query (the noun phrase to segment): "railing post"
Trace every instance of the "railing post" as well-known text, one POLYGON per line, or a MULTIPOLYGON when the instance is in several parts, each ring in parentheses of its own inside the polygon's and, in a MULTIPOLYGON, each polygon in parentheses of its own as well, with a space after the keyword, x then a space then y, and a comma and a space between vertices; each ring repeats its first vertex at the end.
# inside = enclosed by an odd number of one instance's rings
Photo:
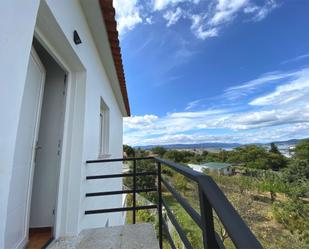
POLYGON ((133 216, 133 224, 137 223, 136 222, 136 160, 134 156, 133 165, 133 214, 132 212, 133 216))
POLYGON ((214 226, 213 212, 210 204, 202 190, 199 185, 199 193, 200 209, 202 226, 203 240, 203 242, 204 248, 211 249, 215 248, 219 248, 216 240, 214 226))
POLYGON ((163 248, 163 243, 162 245, 163 238, 162 229, 163 223, 162 218, 163 220, 162 211, 162 195, 161 178, 161 163, 159 162, 157 162, 157 182, 158 200, 158 210, 159 228, 159 245, 161 249, 163 248))

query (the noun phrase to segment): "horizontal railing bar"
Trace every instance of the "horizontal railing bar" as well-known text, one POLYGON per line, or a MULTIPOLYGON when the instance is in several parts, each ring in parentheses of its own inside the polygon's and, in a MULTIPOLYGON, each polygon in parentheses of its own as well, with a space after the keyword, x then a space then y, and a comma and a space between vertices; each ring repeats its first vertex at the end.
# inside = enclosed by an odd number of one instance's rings
POLYGON ((193 249, 193 248, 191 244, 187 238, 185 233, 178 222, 174 215, 167 204, 166 203, 162 197, 162 203, 164 206, 167 212, 167 214, 169 218, 170 219, 183 243, 187 249, 193 249))
POLYGON ((155 160, 162 163, 163 164, 174 170, 179 173, 187 177, 196 182, 198 177, 205 174, 203 174, 199 172, 195 171, 192 169, 188 167, 186 167, 182 165, 172 162, 171 161, 159 158, 156 157, 155 160))
MULTIPOLYGON (((134 192, 134 190, 128 189, 129 190, 112 191, 100 192, 86 193, 85 197, 105 196, 110 195, 126 194, 130 194, 134 192)), ((157 188, 150 188, 148 189, 139 189, 135 190, 136 193, 140 193, 144 192, 145 193, 149 192, 153 192, 157 191, 157 188)))
POLYGON ((204 175, 200 177, 199 176, 198 181, 200 186, 203 192, 223 224, 229 235, 231 239, 237 248, 263 248, 259 242, 248 227, 229 201, 211 177, 204 175))
POLYGON ((87 164, 100 163, 111 162, 128 161, 132 161, 137 160, 135 161, 144 160, 150 160, 155 158, 153 157, 140 157, 138 158, 123 158, 107 159, 90 160, 87 160, 86 162, 87 164))
MULTIPOLYGON (((92 160, 88 160, 87 163, 102 163, 106 162, 129 161, 147 160, 156 159, 154 160, 161 163, 164 165, 198 183, 210 204, 217 214, 228 233, 231 239, 237 248, 262 248, 262 246, 242 219, 215 182, 208 176, 194 170, 173 162, 159 158, 149 157, 144 157, 142 158, 124 158, 114 159, 92 160)), ((195 222, 200 226, 196 215, 191 216, 190 212, 185 208, 195 222)), ((177 200, 182 204, 184 202, 177 200)), ((176 198, 172 191, 170 191, 174 196, 176 198)), ((127 211, 125 210, 118 210, 121 211, 127 211)), ((95 177, 94 175, 89 177, 95 177)), ((100 179, 99 177, 95 179, 100 179)), ((174 192, 178 194, 175 190, 174 192)), ((171 217, 175 218, 174 216, 171 217)))
MULTIPOLYGON (((85 215, 96 214, 105 213, 118 212, 129 211, 133 211, 134 209, 133 207, 125 207, 121 208, 117 208, 103 209, 91 210, 87 210, 85 211, 85 215)), ((147 205, 145 206, 137 206, 136 205, 135 210, 155 209, 157 208, 157 205, 147 205)))
POLYGON ((172 249, 176 249, 176 247, 172 238, 169 232, 168 226, 164 219, 162 219, 162 223, 165 229, 167 236, 168 241, 172 249))
POLYGON ((201 217, 195 209, 191 207, 191 206, 186 199, 181 196, 163 177, 161 180, 170 193, 171 192, 174 197, 182 206, 185 210, 191 217, 197 225, 201 228, 202 228, 201 221, 201 217))
MULTIPOLYGON (((122 174, 117 174, 103 175, 99 175, 87 176, 86 179, 87 180, 101 179, 112 178, 129 177, 133 177, 135 175, 132 173, 124 173, 122 174)), ((137 175, 135 176, 144 176, 153 175, 157 175, 157 173, 155 172, 140 172, 135 174, 137 175)))

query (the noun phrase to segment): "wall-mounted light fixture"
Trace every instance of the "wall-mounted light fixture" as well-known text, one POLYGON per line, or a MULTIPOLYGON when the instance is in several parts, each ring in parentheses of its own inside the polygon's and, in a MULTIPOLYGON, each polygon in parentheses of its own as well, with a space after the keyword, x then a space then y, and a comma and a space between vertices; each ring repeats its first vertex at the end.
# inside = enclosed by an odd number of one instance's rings
POLYGON ((79 35, 75 29, 73 35, 74 43, 77 45, 82 43, 82 42, 79 36, 79 35))

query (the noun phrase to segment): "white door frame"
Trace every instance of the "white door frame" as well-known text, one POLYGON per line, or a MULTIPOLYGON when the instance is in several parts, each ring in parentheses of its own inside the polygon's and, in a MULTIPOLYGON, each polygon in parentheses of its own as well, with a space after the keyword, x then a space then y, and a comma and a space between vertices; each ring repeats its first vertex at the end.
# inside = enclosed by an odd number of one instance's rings
POLYGON ((63 139, 62 143, 58 185, 58 193, 55 214, 54 235, 55 239, 65 235, 77 235, 80 231, 79 221, 81 210, 80 204, 81 182, 81 174, 83 162, 82 160, 85 107, 85 96, 86 70, 65 34, 60 27, 45 1, 41 1, 40 7, 38 13, 34 36, 53 58, 58 64, 67 74, 67 81, 66 88, 67 88, 64 111, 63 139))
MULTIPOLYGON (((57 190, 56 205, 53 229, 53 236, 58 238, 57 234, 59 234, 58 229, 58 220, 60 219, 62 211, 60 207, 60 200, 62 197, 63 188, 60 187, 64 184, 59 181, 63 181, 64 175, 63 170, 64 172, 64 159, 67 155, 65 149, 65 144, 67 144, 68 129, 67 125, 69 116, 68 113, 68 107, 70 100, 71 95, 69 91, 70 91, 72 83, 72 74, 74 74, 69 68, 63 61, 61 57, 54 48, 50 45, 46 39, 43 34, 41 34, 39 30, 35 30, 35 34, 34 37, 38 39, 40 43, 44 48, 48 48, 48 53, 56 60, 58 65, 64 70, 67 75, 66 92, 66 96, 64 106, 64 113, 62 121, 64 122, 63 127, 62 138, 61 155, 59 168, 59 172, 57 184, 57 190)), ((28 206, 28 210, 27 225, 29 230, 30 211, 31 205, 31 198, 33 179, 33 175, 32 174, 31 187, 30 199, 28 196, 28 200, 30 201, 30 207, 28 206)))

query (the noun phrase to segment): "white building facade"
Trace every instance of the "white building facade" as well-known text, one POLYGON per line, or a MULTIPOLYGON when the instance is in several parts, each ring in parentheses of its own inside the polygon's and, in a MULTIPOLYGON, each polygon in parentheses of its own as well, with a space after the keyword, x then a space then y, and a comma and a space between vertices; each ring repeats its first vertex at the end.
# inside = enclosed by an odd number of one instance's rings
POLYGON ((122 157, 122 142, 123 134, 122 119, 130 114, 122 68, 121 57, 117 45, 118 41, 111 1, 87 0, 5 0, 0 2, 0 112, 1 116, 0 133, 0 249, 24 248, 28 241, 28 229, 34 227, 53 227, 54 237, 77 235, 82 229, 123 224, 123 213, 84 215, 85 210, 92 209, 120 207, 122 203, 122 196, 85 198, 85 193, 112 190, 121 190, 123 180, 95 180, 90 183, 86 181, 86 175, 121 173, 122 165, 118 163, 87 165, 85 161, 93 159, 122 157))

